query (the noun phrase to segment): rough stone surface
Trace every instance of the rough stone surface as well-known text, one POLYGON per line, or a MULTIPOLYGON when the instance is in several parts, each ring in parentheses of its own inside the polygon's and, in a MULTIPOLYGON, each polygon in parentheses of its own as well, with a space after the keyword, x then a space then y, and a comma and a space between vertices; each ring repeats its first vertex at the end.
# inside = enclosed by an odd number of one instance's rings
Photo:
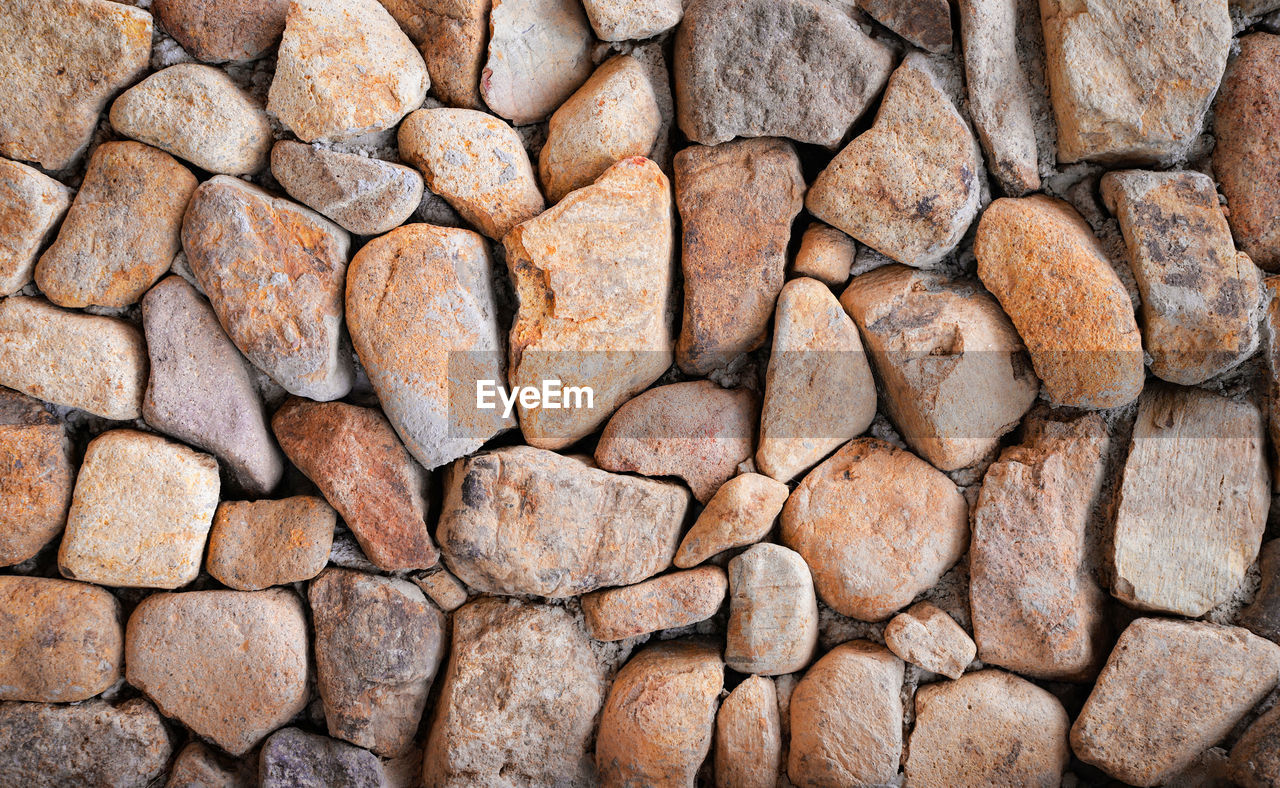
POLYGON ((260 788, 382 788, 387 785, 383 764, 376 755, 360 748, 332 738, 308 733, 297 728, 283 728, 269 737, 264 744, 259 756, 260 788))
POLYGON ((442 610, 446 612, 453 612, 468 600, 468 592, 465 586, 450 572, 439 565, 434 572, 415 575, 411 578, 435 604, 442 610))
POLYGON ((749 545, 763 540, 772 529, 790 491, 786 485, 761 474, 745 473, 723 483, 700 514, 681 542, 673 562, 677 567, 686 568, 694 566, 726 550, 749 545))
POLYGON ((36 261, 43 246, 52 235, 71 203, 73 195, 72 190, 34 168, 0 158, 0 295, 8 295, 21 289, 31 281, 36 261))
POLYGON ((816 279, 829 286, 838 286, 847 282, 856 256, 857 244, 843 232, 819 222, 812 222, 805 231, 791 269, 798 276, 816 279))
POLYGON ((616 641, 661 630, 689 625, 708 619, 719 610, 726 594, 727 582, 724 570, 713 565, 667 574, 630 586, 593 592, 582 598, 582 606, 588 631, 595 640, 616 641))
POLYGON ((1280 641, 1280 540, 1273 540, 1263 543, 1258 560, 1261 583, 1253 602, 1241 611, 1234 623, 1272 641, 1280 641))
POLYGON ((312 480, 350 528, 369 560, 384 571, 430 567, 436 563, 439 555, 426 526, 426 474, 405 449, 389 423, 378 410, 341 403, 317 403, 293 397, 271 419, 275 436, 291 461, 312 480))
POLYGON ((592 71, 591 51, 595 40, 581 3, 576 0, 494 0, 489 22, 488 57, 481 74, 480 91, 488 108, 517 125, 534 123, 545 119, 588 79, 592 71))
POLYGON ((596 784, 590 748, 597 719, 605 698, 606 670, 592 651, 590 638, 564 608, 480 597, 454 613, 451 655, 425 750, 423 777, 427 788, 468 788, 472 786, 512 784, 585 788, 596 784))
POLYGON ((271 173, 291 196, 337 223, 349 232, 360 235, 381 235, 403 224, 421 204, 424 188, 423 178, 414 169, 372 158, 329 150, 282 139, 271 150, 271 173))
POLYGON ((207 570, 215 579, 234 590, 252 591, 309 580, 317 575, 328 562, 337 515, 323 499, 312 496, 294 496, 283 500, 225 501, 218 505, 209 539, 207 570))
POLYGON ((597 36, 605 41, 618 41, 647 39, 658 35, 674 27, 680 22, 684 12, 683 0, 583 0, 585 11, 597 36))
POLYGON ((203 292, 207 294, 226 332, 247 358, 292 394, 319 400, 339 399, 349 391, 355 376, 342 324, 344 287, 350 239, 346 232, 314 212, 234 178, 219 176, 200 185, 187 210, 182 235, 187 260, 203 292))
POLYGON ((289 0, 153 0, 151 9, 164 29, 194 58, 207 62, 240 61, 259 57, 278 41, 284 29, 289 0))
POLYGON ((736 687, 723 701, 717 714, 714 748, 715 788, 776 788, 782 769, 782 730, 776 689, 773 680, 760 676, 750 676, 736 687))
POLYGON ((830 147, 838 146, 853 125, 881 91, 893 67, 891 49, 867 36, 841 8, 815 0, 692 0, 675 37, 673 71, 680 129, 693 141, 709 146, 738 137, 779 136, 830 147))
POLYGON ((6 389, 0 389, 0 567, 18 564, 34 556, 62 531, 70 503, 75 473, 70 454, 71 447, 64 425, 38 401, 6 389))
POLYGON ((1002 198, 990 204, 979 223, 974 245, 980 280, 998 299, 1024 341, 1050 401, 1059 405, 1089 408, 1112 408, 1132 402, 1141 390, 1145 375, 1141 341, 1130 298, 1089 226, 1079 214, 1067 204, 1042 195, 1023 198, 1002 198))
POLYGON ((1242 788, 1270 788, 1280 782, 1280 707, 1274 707, 1252 723, 1231 749, 1229 766, 1232 779, 1242 788))
POLYGON ((429 72, 432 91, 445 105, 475 109, 482 109, 479 87, 481 71, 485 58, 491 0, 380 0, 413 42, 418 45, 429 72))
MULTIPOLYGON (((966 632, 944 611, 929 602, 920 602, 891 619, 884 631, 886 646, 899 658, 930 671, 958 679, 976 655, 976 646, 966 632)), ((1065 743, 1065 723, 1063 739, 1065 743)))
POLYGON ((583 459, 525 446, 512 446, 458 460, 449 470, 437 533, 448 568, 469 586, 485 593, 532 594, 548 597, 575 596, 605 587, 635 584, 670 566, 691 499, 686 489, 679 484, 611 473, 594 468, 583 459))
POLYGON ((767 325, 783 283, 792 222, 803 206, 804 180, 794 145, 779 139, 747 139, 713 147, 693 146, 678 152, 674 161, 676 199, 683 226, 684 313, 676 360, 690 374, 704 375, 733 361, 739 354, 759 348, 767 338, 767 325))
POLYGON ((193 739, 178 753, 170 770, 166 788, 256 788, 258 782, 254 778, 254 765, 232 759, 215 748, 193 739))
POLYGON ((214 458, 162 437, 129 429, 118 429, 101 434, 89 444, 79 471, 58 556, 59 571, 66 577, 104 585, 172 589, 193 581, 199 572, 206 540, 219 497, 218 465, 214 458))
POLYGON ((1239 628, 1199 622, 1144 618, 1135 620, 1121 635, 1071 731, 1071 747, 1076 756, 1119 780, 1142 787, 1160 785, 1190 765, 1202 751, 1220 741, 1240 718, 1274 687, 1280 674, 1280 647, 1239 628))
POLYGON ((952 43, 951 14, 951 3, 947 0, 858 0, 857 5, 876 20, 916 46, 934 53, 944 53, 950 51, 952 43))
POLYGON ((864 438, 852 441, 808 474, 793 492, 782 512, 782 542, 801 554, 813 572, 817 592, 824 602, 844 615, 867 621, 883 620, 912 601, 917 594, 933 586, 967 549, 969 538, 968 509, 964 497, 949 478, 914 455, 878 439, 864 438))
POLYGON ((755 545, 729 562, 730 614, 726 638, 725 663, 742 674, 778 675, 800 671, 812 660, 818 637, 818 611, 811 573, 803 558, 797 553, 779 545, 765 543, 755 545))

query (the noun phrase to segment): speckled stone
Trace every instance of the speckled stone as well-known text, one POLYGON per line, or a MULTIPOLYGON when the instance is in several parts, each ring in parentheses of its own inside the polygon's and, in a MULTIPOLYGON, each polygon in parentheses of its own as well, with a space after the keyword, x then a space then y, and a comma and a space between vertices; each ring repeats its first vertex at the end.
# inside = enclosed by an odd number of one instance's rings
POLYGON ((403 224, 421 204, 424 188, 422 176, 411 168, 367 157, 335 151, 282 139, 273 146, 271 158, 271 173, 291 196, 337 223, 350 232, 359 235, 381 235, 403 224))
POLYGON ((59 182, 45 175, 35 168, 0 158, 0 295, 8 295, 21 289, 31 281, 35 265, 43 246, 52 235, 71 203, 74 192, 59 182))
POLYGON ((34 556, 62 531, 70 503, 75 473, 71 460, 71 444, 64 424, 39 401, 14 391, 0 388, 0 567, 18 564, 34 556))

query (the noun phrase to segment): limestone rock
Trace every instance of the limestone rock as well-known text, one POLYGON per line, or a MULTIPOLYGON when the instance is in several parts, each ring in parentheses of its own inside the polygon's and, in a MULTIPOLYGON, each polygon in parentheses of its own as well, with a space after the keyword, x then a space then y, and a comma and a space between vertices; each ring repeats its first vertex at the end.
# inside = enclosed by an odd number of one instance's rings
POLYGON ((43 246, 52 235, 71 203, 73 194, 72 190, 34 168, 0 158, 0 295, 9 295, 23 288, 31 281, 36 261, 43 246))
POLYGON ((817 592, 824 602, 844 615, 867 621, 883 620, 912 601, 917 594, 933 586, 967 549, 969 540, 968 507, 958 488, 945 475, 910 453, 878 439, 866 438, 853 440, 808 474, 793 492, 782 512, 782 542, 801 554, 813 572, 817 592))
POLYGON ((788 486, 769 477, 754 473, 745 473, 722 484, 703 510, 680 544, 674 563, 677 567, 686 568, 697 565, 723 551, 756 543, 765 538, 771 530, 789 494, 788 486))
POLYGON ((269 737, 264 744, 259 757, 260 788, 380 788, 387 785, 383 764, 376 755, 360 748, 332 738, 308 733, 297 728, 283 728, 269 737))
POLYGON ((597 36, 605 41, 618 41, 647 39, 658 35, 674 27, 680 22, 684 12, 682 0, 582 0, 586 13, 597 36))
POLYGON ((21 563, 34 556, 62 531, 70 504, 75 472, 70 455, 71 446, 64 424, 38 401, 7 389, 0 389, 0 567, 21 563))
POLYGON ((1232 748, 1230 754, 1230 766, 1231 776, 1235 783, 1244 788, 1270 788, 1280 782, 1280 707, 1273 707, 1250 725, 1232 748))
POLYGON ((776 689, 773 680, 760 676, 750 676, 735 688, 724 700, 717 715, 714 749, 715 788, 774 788, 779 781, 782 768, 782 730, 776 689))
POLYGON ((593 592, 583 597, 581 601, 588 631, 595 640, 615 641, 663 630, 694 624, 712 617, 720 608, 725 597, 727 582, 724 570, 714 566, 706 566, 672 573, 653 578, 634 585, 593 592))
MULTIPOLYGON (((944 611, 929 602, 920 602, 891 619, 884 631, 885 645, 899 658, 930 671, 958 679, 976 655, 976 646, 966 632, 944 611)), ((1065 724, 1062 738, 1065 743, 1065 724)))
POLYGON ((595 40, 579 0, 494 0, 489 22, 488 57, 481 75, 480 90, 485 102, 492 111, 518 125, 534 123, 545 119, 588 79, 593 68, 591 53, 595 40))
POLYGON ((421 204, 424 189, 423 178, 411 168, 357 155, 324 149, 282 139, 273 146, 271 158, 272 174, 291 196, 337 223, 350 232, 359 235, 381 235, 403 224, 421 204))
POLYGON ((442 610, 446 612, 452 612, 468 601, 468 590, 451 572, 438 565, 436 571, 417 574, 411 578, 434 603, 442 610))
POLYGON ((682 264, 685 278, 683 325, 677 350, 680 367, 691 374, 704 375, 733 361, 739 354, 759 348, 767 337, 767 325, 783 282, 792 222, 803 206, 804 182, 796 149, 788 142, 775 139, 748 139, 712 147, 694 146, 677 153, 674 163, 676 198, 683 226, 682 264))
POLYGON ((818 638, 818 612, 811 573, 803 558, 797 553, 779 545, 765 543, 755 545, 729 562, 730 610, 724 662, 731 668, 744 674, 777 675, 801 671, 812 659, 818 638))
POLYGON ((479 88, 482 67, 485 59, 491 0, 380 0, 413 42, 418 45, 427 67, 433 92, 445 105, 482 110, 479 88))
POLYGON ((710 146, 738 137, 779 136, 830 147, 838 146, 853 125, 881 91, 894 63, 890 48, 864 34, 844 10, 818 0, 692 0, 676 33, 673 71, 680 129, 693 141, 710 146))
POLYGON ((151 8, 163 27, 192 57, 205 62, 236 61, 254 59, 262 55, 278 41, 284 29, 289 0, 162 0, 153 0, 151 8))
POLYGON ((843 232, 819 222, 812 222, 804 233, 791 270, 799 276, 816 279, 829 286, 838 286, 847 282, 856 256, 857 244, 843 232))
POLYGON ((337 514, 323 499, 312 496, 294 496, 283 500, 223 501, 217 508, 210 533, 207 570, 215 579, 235 590, 252 591, 309 580, 319 574, 329 560, 337 514))
POLYGON ((1067 204, 1042 195, 996 200, 984 211, 973 245, 981 281, 996 297, 1020 334, 1051 402, 1069 407, 1112 408, 1132 402, 1141 390, 1145 375, 1141 340, 1129 296, 1088 225, 1078 213, 1067 204))
POLYGON ((1261 580, 1259 588, 1252 603, 1240 611, 1234 623, 1272 641, 1280 641, 1280 540, 1272 540, 1263 544, 1258 559, 1261 580))
POLYGON ((257 786, 253 765, 232 759, 217 749, 197 740, 191 740, 177 755, 171 768, 165 788, 253 788, 257 786))
POLYGON ((934 53, 945 53, 950 51, 952 43, 951 16, 951 6, 949 0, 858 0, 857 5, 876 20, 916 46, 934 53))
POLYGON ((513 446, 460 459, 449 470, 437 534, 448 568, 469 586, 483 592, 502 594, 534 594, 547 597, 575 596, 605 587, 635 584, 667 568, 676 549, 691 496, 684 487, 675 483, 608 473, 580 459, 526 446, 513 446))

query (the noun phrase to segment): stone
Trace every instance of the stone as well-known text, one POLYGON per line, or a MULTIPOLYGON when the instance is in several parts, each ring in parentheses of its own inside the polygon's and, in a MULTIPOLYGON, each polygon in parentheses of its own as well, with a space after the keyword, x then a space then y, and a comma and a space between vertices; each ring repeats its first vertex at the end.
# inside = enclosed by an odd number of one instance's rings
POLYGON ((1085 680, 1093 677, 1104 661, 1109 642, 1104 595, 1096 582, 1097 562, 1090 555, 1091 523, 1100 504, 1110 440, 1102 417, 1095 413, 1067 416, 1042 408, 1027 418, 1022 444, 1006 448, 985 474, 972 517, 969 594, 974 634, 981 660, 1030 676, 1050 680, 1085 680))
POLYGON ((591 51, 596 42, 581 3, 576 0, 493 0, 489 23, 488 55, 480 78, 480 92, 487 106, 495 113, 517 125, 524 125, 544 120, 588 79, 593 69, 591 51))
POLYGON ((1115 523, 1113 595, 1132 607, 1198 617, 1233 596, 1258 554, 1266 524, 1270 492, 1262 418, 1258 408, 1250 402, 1239 402, 1198 388, 1150 387, 1140 400, 1130 451, 1125 466, 1115 523))
POLYGON ((205 62, 238 61, 256 59, 277 43, 284 29, 289 0, 163 0, 153 0, 151 8, 162 26, 192 57, 205 62))
POLYGON ((723 483, 700 514, 681 542, 673 562, 677 567, 684 568, 695 566, 726 550, 751 545, 764 539, 772 529, 790 492, 786 485, 771 478, 757 473, 744 473, 723 483))
POLYGON ((89 144, 108 100, 147 69, 151 54, 153 24, 151 15, 143 10, 107 0, 11 0, 0 11, 0 104, 7 108, 0 122, 0 157, 36 162, 48 170, 60 170, 73 165, 89 144))
POLYGON ((685 640, 651 645, 632 657, 616 676, 601 715, 596 746, 596 763, 602 788, 643 785, 692 786, 700 766, 710 752, 719 695, 722 689, 724 667, 716 647, 701 642, 685 640))
POLYGON ((483 112, 466 109, 436 108, 416 111, 406 118, 398 133, 400 155, 424 174, 428 189, 443 197, 467 221, 488 237, 499 241, 515 226, 540 214, 546 205, 536 183, 528 155, 514 129, 503 121, 483 112))
POLYGON ((344 287, 350 238, 344 230, 308 209, 272 195, 239 179, 217 176, 198 187, 187 212, 182 231, 183 245, 191 269, 231 339, 251 362, 292 394, 323 401, 341 398, 349 391, 355 376, 348 345, 342 328, 344 287))
POLYGON ((31 282, 36 262, 42 248, 53 234, 72 202, 73 190, 34 168, 0 158, 0 296, 17 292, 31 282))
POLYGON ((79 470, 58 556, 58 567, 64 577, 109 586, 173 589, 197 579, 220 490, 217 461, 212 457, 157 435, 121 428, 101 434, 89 443, 79 470))
MULTIPOLYGON (((926 601, 918 603, 891 619, 884 629, 885 642, 889 650, 901 659, 929 671, 958 680, 978 652, 975 643, 952 617, 931 603, 926 601)), ((1065 724, 1063 739, 1065 743, 1065 724)))
POLYGON ((1246 16, 1251 16, 1260 15, 1275 10, 1280 9, 1280 3, 1275 0, 1229 0, 1229 7, 1233 10, 1237 10, 1242 14, 1246 16))
POLYGON ((511 330, 509 380, 512 388, 541 387, 543 381, 560 380, 564 387, 590 387, 594 395, 590 406, 555 410, 518 406, 518 417, 526 443, 542 448, 561 449, 595 431, 619 407, 651 384, 671 367, 676 301, 674 290, 673 217, 668 180, 655 163, 643 158, 630 158, 612 165, 593 185, 575 191, 536 218, 517 226, 505 238, 507 261, 520 306, 511 330))
POLYGON ((656 97, 644 65, 628 55, 619 55, 603 63, 581 87, 561 105, 550 118, 546 143, 539 154, 539 174, 550 202, 557 202, 570 192, 588 185, 617 161, 634 156, 649 156, 662 123, 656 97))
POLYGON ((1222 78, 1233 31, 1226 0, 1192 0, 1186 3, 1169 0, 1137 0, 1117 6, 1102 4, 1083 7, 1066 0, 1040 0, 1044 33, 1047 78, 1057 123, 1058 160, 1064 164, 1088 159, 1109 163, 1119 161, 1164 161, 1183 155, 1202 130, 1204 116, 1222 78))
POLYGON ((468 601, 468 590, 451 572, 438 565, 435 572, 421 573, 411 578, 434 603, 442 610, 447 613, 452 612, 468 601))
POLYGON ((1237 252, 1212 179, 1198 172, 1154 172, 1129 170, 1108 172, 1101 180, 1102 194, 1108 208, 1118 219, 1129 253, 1129 264, 1141 295, 1144 347, 1152 358, 1151 371, 1169 382, 1196 385, 1234 368, 1254 353, 1259 343, 1258 316, 1262 303, 1261 276, 1247 255, 1237 252))
POLYGON ((603 469, 618 472, 633 472, 648 476, 674 476, 684 479, 700 502, 708 502, 722 484, 734 476, 738 465, 751 457, 759 409, 758 398, 748 389, 723 389, 711 381, 697 380, 655 387, 626 402, 610 419, 601 435, 594 455, 596 463, 603 469))
POLYGON ((183 62, 156 72, 120 96, 111 107, 110 124, 122 134, 166 151, 210 172, 234 175, 258 173, 267 166, 273 135, 269 118, 259 102, 244 91, 220 68, 183 62))
POLYGON ((166 716, 173 717, 234 756, 243 755, 305 708, 307 701, 307 624, 301 600, 289 589, 252 592, 215 590, 155 594, 144 599, 130 616, 126 630, 126 678, 129 683, 146 693, 166 716))
POLYGON ((54 404, 80 409, 107 419, 132 420, 140 416, 147 379, 147 353, 141 332, 131 324, 118 319, 60 309, 39 298, 13 296, 0 301, 0 384, 54 404))
POLYGON ((178 753, 170 770, 166 788, 256 788, 257 782, 254 778, 252 767, 232 759, 198 740, 192 740, 178 753))
POLYGON ((724 600, 728 584, 724 570, 713 565, 662 575, 633 585, 592 592, 581 599, 587 630, 595 640, 615 641, 698 623, 714 616, 724 600))
POLYGON ((741 673, 765 675, 778 675, 802 671, 813 658, 818 636, 818 611, 811 573, 803 558, 797 553, 779 545, 764 543, 753 546, 729 561, 730 614, 726 638, 725 659, 727 666, 741 673))
POLYGON ((414 169, 372 158, 320 148, 282 139, 272 147, 271 173, 290 196, 332 220, 351 233, 359 235, 381 235, 403 224, 421 204, 424 188, 423 178, 414 169))
POLYGON ((909 452, 874 438, 854 439, 804 477, 787 502, 782 512, 781 535, 784 544, 800 553, 811 568, 819 598, 841 614, 865 621, 883 620, 911 602, 920 593, 932 587, 967 549, 969 540, 968 505, 957 487, 942 473, 909 452))
POLYGON ((900 695, 904 674, 904 664, 886 649, 863 639, 839 644, 814 664, 797 684, 790 698, 790 741, 787 775, 796 786, 879 784, 891 783, 897 775, 902 746, 902 700, 900 695))
POLYGON ((98 699, 75 705, 28 703, 0 703, 0 752, 7 754, 0 762, 0 784, 33 788, 59 788, 70 785, 120 786, 147 786, 164 775, 172 750, 170 736, 161 717, 146 699, 136 698, 115 706, 98 699))
POLYGON ((688 490, 676 483, 610 473, 594 467, 584 460, 526 446, 512 446, 460 459, 449 470, 445 480, 444 501, 436 534, 449 569, 469 586, 481 592, 500 594, 531 594, 554 598, 581 595, 604 587, 630 585, 646 579, 670 566, 690 502, 688 490))
POLYGON ((315 634, 317 682, 330 735, 354 743, 384 757, 397 757, 412 747, 430 688, 444 653, 445 618, 412 582, 331 567, 310 583, 309 598, 315 634))
POLYGON ((286 455, 320 490, 354 534, 366 556, 382 571, 432 567, 440 557, 427 528, 426 474, 405 449, 386 418, 378 410, 341 403, 317 403, 293 397, 272 418, 272 428, 286 455))
POLYGON ((952 47, 951 8, 949 0, 858 0, 857 5, 874 19, 916 46, 933 53, 948 53, 952 47))
MULTIPOLYGON (((1270 276, 1263 281, 1266 303, 1266 307, 1263 316, 1264 331, 1263 336, 1263 359, 1266 366, 1266 376, 1265 395, 1269 401, 1280 401, 1280 277, 1270 276)), ((1280 446, 1280 408, 1268 408, 1268 433, 1273 446, 1280 446)), ((1273 471, 1273 484, 1280 486, 1280 464, 1273 471)))
POLYGON ((760 422, 760 439, 755 456, 757 469, 784 483, 806 471, 844 443, 865 431, 875 416, 877 399, 874 379, 857 328, 825 285, 812 278, 791 279, 783 288, 775 309, 773 343, 766 374, 764 404, 760 422))
POLYGON ((1280 647, 1239 628, 1194 621, 1138 618, 1121 635, 1071 730, 1070 745, 1076 756, 1118 780, 1138 786, 1158 786, 1190 765, 1204 750, 1220 741, 1249 710, 1272 690, 1280 673, 1280 647))
POLYGON ((1236 241, 1258 266, 1268 271, 1280 269, 1280 202, 1280 195, 1265 186, 1280 177, 1280 81, 1273 66, 1280 55, 1280 35, 1257 33, 1239 38, 1240 53, 1227 71, 1217 102, 1214 118, 1215 147, 1212 160, 1213 170, 1229 205, 1228 219, 1236 241))
POLYGON ((582 0, 588 18, 597 36, 604 41, 619 41, 648 39, 663 33, 679 24, 684 13, 683 0, 582 0))
POLYGON ((738 137, 778 136, 835 148, 880 93, 894 65, 890 48, 866 35, 844 10, 827 3, 810 0, 692 0, 675 35, 673 74, 679 126, 691 141, 711 146, 738 137))
POLYGON ((1230 751, 1229 769, 1233 781, 1244 788, 1270 788, 1280 782, 1280 716, 1280 706, 1272 708, 1252 722, 1230 751))
POLYGON ((413 42, 417 44, 428 69, 432 91, 444 105, 482 110, 479 86, 486 50, 492 0, 380 0, 413 42))
POLYGON ((121 605, 108 591, 91 585, 42 577, 0 576, 0 699, 55 703, 83 701, 108 689, 121 677, 124 638, 121 605))
POLYGON ((704 375, 763 345, 768 335, 768 323, 783 283, 792 223, 802 208, 805 185, 797 152, 791 143, 775 139, 747 139, 712 147, 695 146, 679 151, 674 160, 676 200, 683 226, 682 265, 685 278, 683 324, 677 348, 677 361, 685 373, 704 375))
POLYGON ((0 567, 22 563, 36 555, 62 531, 71 499, 75 473, 71 460, 71 444, 64 424, 39 401, 7 389, 0 389, 0 567))
POLYGON ((494 265, 484 238, 470 231, 413 223, 367 243, 355 256, 348 271, 346 318, 354 347, 387 416, 411 454, 428 470, 480 449, 484 442, 516 424, 498 408, 487 411, 477 408, 475 393, 478 380, 506 381, 503 337, 499 328, 494 265))
POLYGON ((254 591, 310 580, 320 573, 329 560, 337 514, 322 498, 303 495, 277 500, 240 501, 222 501, 216 511, 209 539, 207 570, 218 581, 235 590, 254 591))
POLYGON ((605 701, 606 669, 593 652, 590 639, 566 609, 547 605, 483 597, 470 602, 454 613, 450 655, 435 716, 426 742, 423 772, 424 784, 432 788, 466 788, 477 785, 553 785, 577 788, 596 785, 590 749, 599 712, 605 701))
POLYGON ((425 62, 411 40, 401 31, 394 18, 375 0, 291 0, 266 108, 305 143, 320 140, 338 141, 395 127, 407 114, 423 105, 430 82, 425 62))
POLYGON ((1237 625, 1246 628, 1258 635, 1273 641, 1280 641, 1280 540, 1273 539, 1262 545, 1258 560, 1260 579, 1260 586, 1251 604, 1242 609, 1233 622, 1237 625))
POLYGON ((1023 198, 996 199, 984 212, 973 243, 981 282, 998 300, 1025 343, 1034 368, 1051 404, 1096 409, 1117 407, 1132 402, 1141 391, 1145 375, 1141 338, 1128 294, 1088 224, 1070 205, 1041 194, 1023 198))
POLYGON ((797 276, 813 278, 829 286, 838 286, 847 282, 856 256, 857 244, 843 232, 819 222, 812 222, 803 234, 800 247, 793 262, 792 270, 797 276))
POLYGON ((1046 690, 1012 674, 997 670, 982 670, 952 681, 923 685, 916 693, 916 717, 910 740, 905 772, 910 785, 925 788, 947 788, 960 785, 1059 785, 1070 756, 1068 744, 1069 718, 1060 701, 1046 690))
POLYGON ((776 689, 773 680, 760 676, 750 676, 736 687, 723 701, 717 714, 714 748, 715 788, 773 788, 778 783, 782 770, 782 730, 776 689))
POLYGON ((972 133, 947 93, 943 77, 926 55, 911 53, 893 73, 872 127, 851 141, 815 179, 805 201, 812 215, 900 263, 922 268, 934 267, 954 250, 978 214, 982 187, 982 157, 972 133))
POLYGON ((259 756, 260 788, 381 788, 387 785, 383 764, 378 757, 366 750, 335 739, 306 732, 300 729, 290 727, 279 730, 266 740, 259 756))
POLYGON ((265 411, 248 364, 224 332, 210 304, 180 276, 168 276, 143 297, 142 312, 150 364, 150 376, 143 403, 143 416, 154 428, 218 456, 237 485, 251 494, 264 495, 278 484, 284 472, 284 459, 269 431, 265 411))

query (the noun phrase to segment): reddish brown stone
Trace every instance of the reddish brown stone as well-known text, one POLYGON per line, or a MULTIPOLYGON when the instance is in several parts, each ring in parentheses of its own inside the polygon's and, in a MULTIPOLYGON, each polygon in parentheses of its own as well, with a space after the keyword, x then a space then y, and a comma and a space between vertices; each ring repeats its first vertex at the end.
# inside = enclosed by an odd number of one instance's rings
POLYGON ((727 587, 725 572, 718 567, 709 566, 666 574, 634 585, 594 592, 583 597, 581 601, 588 631, 595 640, 614 641, 662 630, 696 623, 712 617, 723 603, 727 587))
POLYGON ((937 53, 949 52, 952 44, 951 5, 947 0, 858 0, 858 5, 876 20, 918 47, 937 53))
POLYGON ((277 42, 283 31, 289 0, 154 0, 151 8, 163 27, 192 57, 208 62, 252 59, 262 54, 277 42))
POLYGON ((223 501, 216 511, 209 539, 207 570, 214 578, 233 589, 249 591, 310 580, 324 568, 329 559, 337 513, 322 499, 312 496, 294 496, 283 500, 223 501))
POLYGON ((63 424, 38 401, 11 390, 0 388, 0 567, 16 564, 33 557, 62 530, 70 504, 75 472, 69 454, 70 445, 63 424))

